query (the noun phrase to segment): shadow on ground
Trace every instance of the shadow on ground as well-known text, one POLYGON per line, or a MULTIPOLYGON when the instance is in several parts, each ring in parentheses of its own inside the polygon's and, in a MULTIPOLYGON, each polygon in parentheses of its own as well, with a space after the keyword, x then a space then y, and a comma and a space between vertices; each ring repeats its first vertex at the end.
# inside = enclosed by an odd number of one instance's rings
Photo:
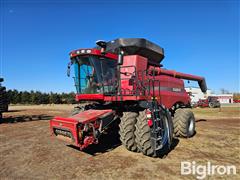
POLYGON ((174 138, 172 139, 172 143, 169 149, 168 147, 162 149, 162 150, 159 151, 159 153, 157 153, 157 157, 162 159, 166 158, 169 153, 174 150, 177 145, 178 145, 180 140, 178 138, 174 138))
POLYGON ((15 112, 19 112, 24 111, 26 110, 7 110, 9 111, 5 112, 6 113, 15 112))
POLYGON ((200 122, 204 122, 208 120, 205 119, 199 119, 195 121, 196 123, 200 122))
MULTIPOLYGON (((108 152, 116 148, 121 145, 121 140, 120 142, 118 131, 114 131, 116 132, 111 132, 107 134, 102 134, 100 138, 99 137, 99 142, 100 143, 91 145, 82 151, 84 152, 91 155, 95 156, 99 153, 103 153, 108 152)), ((66 145, 68 146, 75 149, 80 151, 80 149, 79 148, 72 145, 66 145)))
MULTIPOLYGON (((111 151, 121 145, 120 137, 119 136, 118 131, 117 131, 107 134, 103 134, 99 140, 99 144, 95 144, 91 145, 82 151, 90 155, 97 156, 99 152, 100 154, 105 153, 111 151)), ((158 154, 159 158, 163 158, 167 156, 167 154, 171 152, 171 151, 175 149, 175 148, 179 143, 179 139, 175 138, 174 138, 171 145, 170 149, 169 149, 165 151, 164 150, 164 154, 158 154)), ((77 147, 72 145, 66 145, 79 151, 81 150, 77 147)))
POLYGON ((12 123, 25 122, 34 121, 45 120, 49 120, 53 118, 53 116, 45 115, 46 114, 42 114, 38 115, 29 115, 15 116, 11 116, 3 118, 0 122, 1 123, 12 123))

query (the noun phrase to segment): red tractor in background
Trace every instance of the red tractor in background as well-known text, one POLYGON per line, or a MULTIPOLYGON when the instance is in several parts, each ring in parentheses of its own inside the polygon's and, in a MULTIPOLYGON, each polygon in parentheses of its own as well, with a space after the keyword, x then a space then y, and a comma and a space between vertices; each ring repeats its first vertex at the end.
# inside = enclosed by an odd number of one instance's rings
POLYGON ((97 47, 93 48, 73 50, 70 54, 70 62, 68 68, 69 75, 71 64, 74 68, 75 74, 74 80, 77 91, 76 100, 80 102, 85 102, 85 105, 77 107, 71 117, 66 118, 60 117, 56 117, 50 121, 50 128, 53 135, 69 142, 82 150, 92 144, 97 144, 100 136, 104 132, 115 122, 119 122, 119 129, 120 139, 122 143, 128 150, 136 152, 141 152, 145 155, 155 157, 164 155, 169 152, 172 142, 173 136, 183 137, 187 138, 193 136, 195 132, 195 121, 194 114, 187 108, 191 107, 190 102, 190 98, 184 88, 184 83, 182 79, 197 81, 202 91, 206 92, 207 89, 204 77, 176 72, 177 71, 163 69, 161 63, 164 57, 164 50, 157 45, 145 39, 139 38, 128 38, 124 39, 117 39, 109 42, 97 41, 97 47))
POLYGON ((203 99, 199 99, 199 100, 195 106, 193 107, 200 107, 205 108, 203 107, 217 108, 221 107, 221 105, 217 97, 211 96, 207 97, 209 98, 203 99))

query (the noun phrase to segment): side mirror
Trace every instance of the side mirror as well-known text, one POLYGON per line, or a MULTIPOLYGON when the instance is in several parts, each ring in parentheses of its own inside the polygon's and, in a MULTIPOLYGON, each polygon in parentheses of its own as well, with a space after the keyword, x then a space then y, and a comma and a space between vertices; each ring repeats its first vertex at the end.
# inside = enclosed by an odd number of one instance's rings
POLYGON ((103 40, 98 40, 97 42, 96 40, 96 44, 100 47, 101 47, 101 53, 105 53, 106 47, 107 46, 107 42, 103 40))
POLYGON ((123 60, 124 52, 122 51, 120 51, 118 55, 118 65, 122 65, 123 64, 123 60))
POLYGON ((67 75, 69 78, 70 74, 71 66, 71 61, 69 64, 68 62, 67 71, 67 75))

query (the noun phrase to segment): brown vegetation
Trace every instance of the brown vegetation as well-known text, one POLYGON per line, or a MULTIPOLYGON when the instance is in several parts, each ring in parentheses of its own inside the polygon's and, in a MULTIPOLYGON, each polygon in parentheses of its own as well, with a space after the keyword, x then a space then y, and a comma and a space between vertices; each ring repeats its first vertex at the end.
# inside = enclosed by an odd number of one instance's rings
MULTIPOLYGON (((4 118, 0 126, 0 177, 10 179, 70 179, 74 178, 79 179, 179 179, 190 178, 195 179, 195 176, 180 176, 180 161, 194 161, 205 164, 210 160, 212 164, 235 165, 238 167, 238 175, 221 177, 224 179, 240 179, 239 173, 240 151, 239 141, 240 135, 240 118, 235 114, 240 112, 238 108, 222 108, 221 113, 216 109, 195 109, 197 133, 193 138, 175 140, 173 149, 165 159, 153 158, 146 157, 140 153, 133 153, 126 150, 120 143, 116 134, 106 135, 101 140, 101 144, 91 147, 84 152, 50 137, 49 126, 49 119, 53 116, 68 116, 72 108, 72 105, 62 105, 54 106, 46 105, 44 106, 10 106, 10 112, 4 114, 4 118)), ((215 176, 210 178, 216 179, 215 176)))

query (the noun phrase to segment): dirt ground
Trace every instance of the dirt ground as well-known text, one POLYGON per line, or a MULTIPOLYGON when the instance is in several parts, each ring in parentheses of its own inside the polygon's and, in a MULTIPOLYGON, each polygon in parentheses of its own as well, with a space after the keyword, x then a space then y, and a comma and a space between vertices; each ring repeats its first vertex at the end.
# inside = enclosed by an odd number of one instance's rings
POLYGON ((196 134, 193 138, 187 139, 175 139, 173 149, 164 159, 147 157, 139 153, 128 152, 121 144, 117 138, 117 135, 105 135, 100 145, 93 146, 84 152, 79 151, 79 150, 60 141, 50 137, 49 126, 49 120, 54 116, 68 116, 73 107, 69 105, 48 105, 40 106, 11 106, 9 112, 4 113, 4 118, 0 124, 0 178, 3 179, 196 179, 196 176, 192 175, 182 176, 180 172, 181 161, 195 161, 197 164, 206 165, 208 161, 215 165, 235 165, 237 168, 237 175, 223 176, 207 176, 207 179, 240 179, 240 111, 240 107, 227 107, 219 109, 194 109, 196 120, 196 134))

